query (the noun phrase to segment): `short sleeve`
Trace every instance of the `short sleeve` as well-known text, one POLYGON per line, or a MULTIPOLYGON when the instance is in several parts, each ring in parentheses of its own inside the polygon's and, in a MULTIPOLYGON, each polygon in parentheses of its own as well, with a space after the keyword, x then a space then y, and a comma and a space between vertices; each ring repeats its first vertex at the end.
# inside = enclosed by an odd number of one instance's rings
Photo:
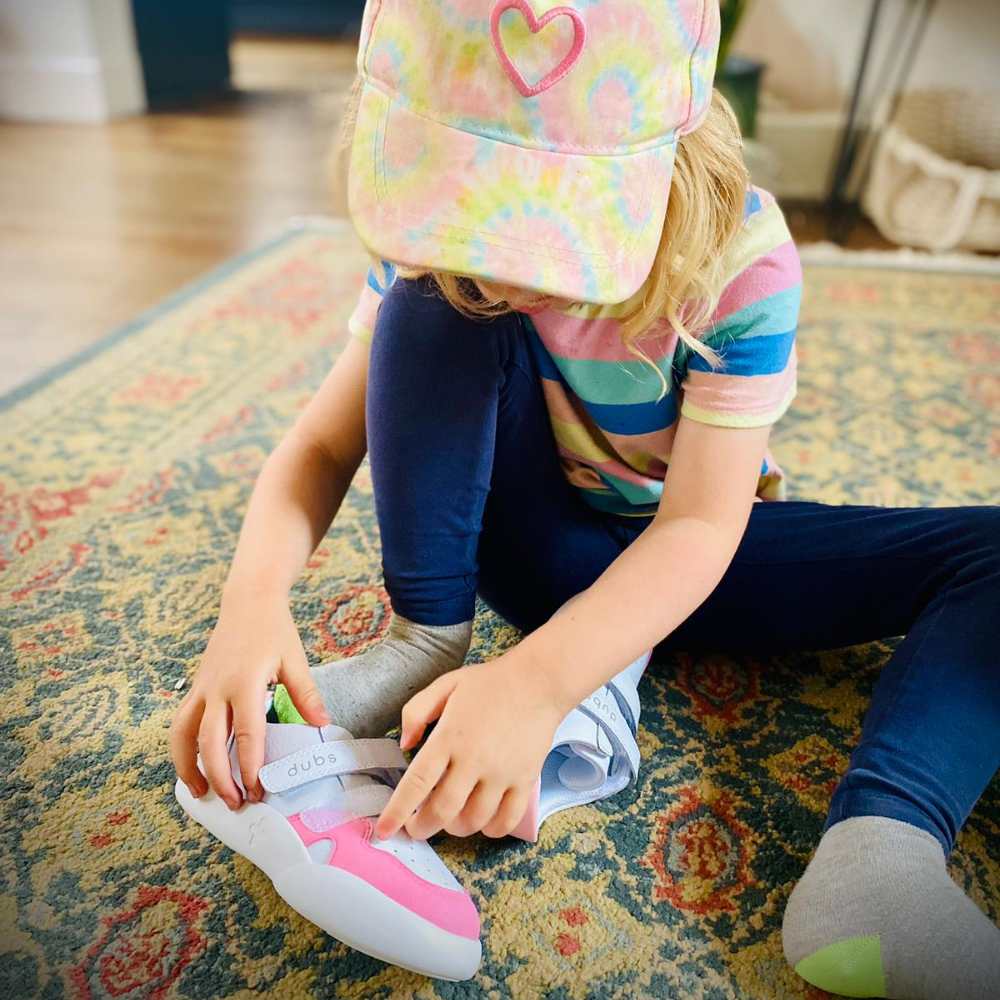
POLYGON ((698 355, 692 354, 682 384, 682 415, 699 422, 728 427, 758 427, 773 424, 786 412, 796 393, 796 355, 795 344, 802 290, 802 275, 798 254, 778 205, 768 195, 766 204, 757 196, 758 211, 747 221, 728 258, 734 262, 735 276, 727 285, 708 331, 700 340, 717 351, 723 363, 715 369, 698 355))
POLYGON ((348 328, 353 337, 370 344, 373 336, 379 308, 384 296, 395 279, 395 268, 383 261, 380 265, 370 268, 363 288, 358 301, 348 321, 348 328))

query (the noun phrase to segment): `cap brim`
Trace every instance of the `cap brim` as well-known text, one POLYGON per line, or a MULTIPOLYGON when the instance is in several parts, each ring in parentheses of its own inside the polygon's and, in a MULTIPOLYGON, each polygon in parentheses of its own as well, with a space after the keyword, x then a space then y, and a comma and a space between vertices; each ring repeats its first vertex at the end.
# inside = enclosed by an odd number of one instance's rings
POLYGON ((362 89, 350 163, 349 202, 352 219, 361 239, 374 254, 398 264, 455 273, 524 288, 573 301, 613 304, 627 300, 640 288, 652 268, 664 222, 676 147, 670 142, 629 154, 586 155, 527 148, 454 128, 417 114, 368 83, 362 89))

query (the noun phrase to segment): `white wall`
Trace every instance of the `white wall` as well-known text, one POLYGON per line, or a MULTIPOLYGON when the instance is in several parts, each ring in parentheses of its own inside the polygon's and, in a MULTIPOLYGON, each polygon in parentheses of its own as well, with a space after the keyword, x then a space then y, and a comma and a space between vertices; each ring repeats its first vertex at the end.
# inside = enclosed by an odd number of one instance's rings
MULTIPOLYGON (((760 117, 758 139, 776 153, 780 173, 775 192, 787 198, 815 199, 825 197, 866 28, 872 0, 753 0, 733 49, 766 63, 765 108, 760 117)), ((1000 4, 995 0, 939 0, 910 76, 909 89, 957 88, 1000 91, 1000 4)), ((868 84, 875 85, 880 67, 902 41, 897 25, 907 0, 889 0, 884 4, 868 84)))
MULTIPOLYGON (((768 64, 767 88, 793 108, 811 109, 840 107, 852 87, 872 0, 754 0, 737 37, 735 48, 768 64)), ((938 0, 909 83, 912 89, 936 88, 993 89, 1000 87, 1000 4, 994 0, 938 0)), ((880 66, 891 48, 901 43, 896 27, 908 0, 891 0, 884 4, 879 27, 880 46, 874 51, 873 66, 880 66)))
POLYGON ((145 94, 129 0, 1 0, 0 5, 0 116, 21 119, 59 121, 102 121, 114 116, 138 112, 145 108, 145 94))

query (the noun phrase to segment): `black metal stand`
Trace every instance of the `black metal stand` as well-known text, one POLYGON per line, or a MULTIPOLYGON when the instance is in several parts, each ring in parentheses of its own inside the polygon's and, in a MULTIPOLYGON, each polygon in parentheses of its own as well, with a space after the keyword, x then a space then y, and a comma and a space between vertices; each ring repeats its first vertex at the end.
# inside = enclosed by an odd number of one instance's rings
MULTIPOLYGON (((906 0, 896 28, 896 38, 901 41, 887 55, 863 119, 860 113, 873 50, 884 8, 884 0, 872 0, 866 31, 849 105, 848 115, 841 141, 827 203, 827 226, 829 238, 839 243, 845 243, 858 217, 858 200, 849 196, 849 184, 856 167, 860 141, 863 130, 871 125, 872 110, 891 85, 893 94, 890 120, 894 115, 926 32, 927 25, 938 0, 906 0)), ((867 180, 875 141, 869 141, 860 173, 859 197, 867 180)))

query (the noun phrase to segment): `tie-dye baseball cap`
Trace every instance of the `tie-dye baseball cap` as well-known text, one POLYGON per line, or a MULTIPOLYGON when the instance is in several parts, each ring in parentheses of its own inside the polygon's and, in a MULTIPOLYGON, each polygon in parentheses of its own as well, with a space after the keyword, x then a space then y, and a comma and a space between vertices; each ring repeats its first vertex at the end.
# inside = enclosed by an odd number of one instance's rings
POLYGON ((362 240, 373 253, 397 264, 451 272, 516 286, 575 301, 607 303, 624 301, 637 291, 650 272, 662 232, 678 138, 698 127, 710 106, 719 34, 719 0, 532 0, 367 0, 357 60, 362 83, 350 164, 349 197, 351 216, 362 240))

